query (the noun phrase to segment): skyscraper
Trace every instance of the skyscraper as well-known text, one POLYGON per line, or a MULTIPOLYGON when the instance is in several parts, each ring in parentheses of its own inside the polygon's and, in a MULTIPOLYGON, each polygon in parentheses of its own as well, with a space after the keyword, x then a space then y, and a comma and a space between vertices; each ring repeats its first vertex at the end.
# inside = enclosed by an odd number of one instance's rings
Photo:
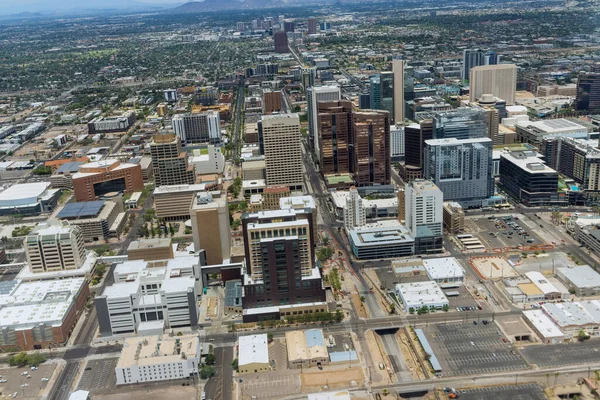
POLYGON ((404 88, 405 80, 404 68, 405 62, 402 60, 392 60, 393 84, 393 94, 394 100, 393 119, 393 123, 398 124, 403 124, 405 117, 405 103, 404 94, 405 86, 404 88))
POLYGON ((319 102, 317 106, 318 108, 318 146, 321 171, 323 175, 350 173, 351 169, 352 118, 353 104, 349 101, 338 101, 334 102, 319 102))
POLYGON ((199 192, 194 195, 190 209, 190 219, 192 227, 192 233, 195 251, 204 250, 207 263, 211 265, 221 264, 226 260, 230 258, 231 250, 231 237, 228 206, 226 193, 216 192, 199 192), (210 230, 205 228, 210 226, 210 230))
POLYGON ((405 222, 412 235, 415 239, 415 253, 420 253, 437 252, 442 249, 443 217, 443 194, 439 188, 431 181, 418 179, 410 182, 405 186, 405 222))
POLYGON ((199 113, 194 113, 178 114, 173 117, 172 122, 173 129, 180 139, 182 144, 185 145, 192 143, 205 143, 218 144, 221 142, 220 117, 218 111, 206 111, 199 113))
POLYGON ((493 65, 497 64, 498 58, 495 52, 491 51, 486 51, 479 49, 465 49, 463 52, 463 64, 462 77, 465 81, 470 78, 470 70, 475 67, 485 65, 493 65))
POLYGON ((282 91, 274 91, 270 89, 263 89, 263 114, 270 114, 276 112, 282 112, 282 91))
POLYGON ((308 120, 309 142, 312 143, 315 153, 319 156, 318 130, 317 103, 321 101, 331 102, 340 100, 341 96, 340 87, 336 85, 327 86, 309 87, 306 91, 308 120))
POLYGON ((390 115, 390 123, 393 124, 394 122, 395 105, 394 102, 394 72, 382 72, 380 75, 381 96, 380 105, 380 109, 388 111, 390 115))
POLYGON ((156 187, 167 185, 192 184, 195 183, 195 172, 193 166, 188 165, 187 154, 182 149, 180 139, 177 135, 171 134, 165 135, 157 135, 153 136, 150 147, 156 187))
POLYGON ((425 141, 433 138, 433 124, 432 120, 425 120, 417 124, 413 124, 409 125, 404 128, 405 152, 405 163, 401 165, 400 174, 403 180, 406 182, 423 177, 423 151, 425 141))
POLYGON ((300 122, 297 114, 276 114, 261 117, 260 127, 264 151, 266 171, 266 184, 270 186, 286 186, 293 190, 302 190, 303 186, 302 160, 301 145, 300 122))
POLYGON ((295 26, 293 22, 284 22, 283 24, 284 28, 284 32, 294 32, 295 28, 295 26))
POLYGON ((289 50, 287 36, 286 32, 282 31, 278 31, 273 34, 274 44, 276 54, 277 53, 289 53, 289 50))
POLYGON ((600 113, 600 66, 594 67, 593 72, 580 74, 577 85, 576 106, 578 110, 591 112, 592 113, 600 113))
POLYGON ((317 73, 317 71, 316 67, 302 67, 301 74, 301 78, 303 87, 305 91, 310 87, 316 86, 315 85, 315 81, 317 73))
POLYGON ((317 32, 317 22, 316 18, 309 18, 307 24, 308 34, 316 34, 317 32))
POLYGON ((82 266, 86 258, 85 253, 83 231, 79 226, 71 225, 65 221, 51 221, 39 224, 31 233, 26 236, 23 242, 30 270, 34 273, 58 271, 77 269, 82 266))
POLYGON ((353 150, 352 171, 356 186, 382 185, 388 185, 390 181, 390 119, 389 112, 385 111, 359 111, 353 112, 352 121, 352 136, 353 150))
POLYGON ((349 191, 349 195, 346 200, 343 217, 344 227, 349 230, 358 227, 366 225, 366 213, 364 208, 362 199, 359 194, 355 187, 351 187, 349 191))
POLYGON ((359 108, 364 110, 365 109, 369 109, 370 107, 370 94, 359 94, 359 108))
POLYGON ((458 140, 454 138, 448 139, 435 139, 425 141, 425 147, 424 178, 432 181, 443 193, 444 201, 458 201, 463 207, 480 206, 494 194, 494 179, 492 175, 492 158, 493 146, 492 139, 482 138, 458 140))
POLYGON ((450 111, 445 111, 434 113, 433 118, 433 138, 438 139, 448 138, 465 139, 488 137, 488 130, 485 115, 485 111, 480 108, 461 107, 450 111))
POLYGON ((390 153, 391 161, 399 161, 404 159, 405 151, 405 142, 404 129, 405 129, 403 125, 396 124, 390 126, 390 153))
POLYGON ((484 94, 491 94, 505 101, 507 105, 515 105, 517 74, 517 66, 513 64, 501 64, 499 65, 489 65, 473 67, 470 71, 469 91, 470 95, 470 101, 475 102, 484 94))
POLYGON ((381 109, 381 80, 380 75, 375 75, 370 77, 370 109, 381 109))

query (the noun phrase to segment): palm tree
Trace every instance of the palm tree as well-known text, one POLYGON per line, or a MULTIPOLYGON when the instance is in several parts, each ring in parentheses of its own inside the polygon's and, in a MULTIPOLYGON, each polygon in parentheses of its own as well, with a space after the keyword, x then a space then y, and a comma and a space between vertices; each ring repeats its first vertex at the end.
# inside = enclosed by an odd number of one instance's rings
POLYGON ((557 386, 557 382, 560 375, 560 372, 555 372, 554 377, 554 384, 555 388, 557 386))

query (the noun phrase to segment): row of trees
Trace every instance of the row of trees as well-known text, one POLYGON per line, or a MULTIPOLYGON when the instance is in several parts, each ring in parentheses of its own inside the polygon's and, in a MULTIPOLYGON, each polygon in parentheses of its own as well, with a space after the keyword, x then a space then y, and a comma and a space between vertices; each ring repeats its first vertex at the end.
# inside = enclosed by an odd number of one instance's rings
POLYGON ((38 353, 29 354, 25 352, 21 352, 17 354, 12 356, 8 360, 9 365, 18 367, 31 366, 37 367, 37 366, 46 361, 46 357, 42 354, 38 353))
MULTIPOLYGON (((414 314, 415 312, 419 315, 424 314, 431 312, 435 312, 437 308, 431 308, 426 306, 422 306, 422 307, 416 309, 412 307, 408 309, 410 314, 414 314)), ((449 307, 446 303, 441 309, 442 311, 447 312, 449 311, 449 307)))

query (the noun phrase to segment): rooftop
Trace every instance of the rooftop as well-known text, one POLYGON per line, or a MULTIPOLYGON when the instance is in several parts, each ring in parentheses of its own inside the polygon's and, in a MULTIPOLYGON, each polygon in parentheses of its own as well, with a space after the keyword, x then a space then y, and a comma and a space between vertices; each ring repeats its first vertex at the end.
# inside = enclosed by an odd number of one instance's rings
POLYGON ((171 239, 165 238, 158 238, 154 239, 141 239, 136 241, 132 241, 129 246, 127 250, 139 250, 155 248, 162 248, 171 246, 171 239))
POLYGON ((34 183, 30 183, 16 184, 9 187, 0 193, 0 206, 4 202, 8 202, 16 200, 26 199, 33 198, 38 198, 49 188, 50 184, 49 182, 36 182, 34 183))
POLYGON ((529 173, 535 174, 544 173, 552 173, 556 174, 556 171, 544 164, 543 160, 537 157, 536 153, 532 151, 520 151, 518 152, 505 152, 501 154, 501 158, 503 158, 519 167, 529 173))
POLYGON ((423 259, 423 265, 426 270, 428 275, 431 280, 441 280, 449 278, 453 278, 462 277, 464 272, 462 267, 454 257, 449 257, 445 258, 441 258, 423 259))
POLYGON ((206 184, 185 184, 183 185, 172 185, 160 186, 154 189, 154 196, 158 195, 174 193, 187 192, 197 192, 206 190, 206 184))
POLYGON ((354 246, 369 246, 383 244, 387 245, 391 244, 410 243, 414 242, 414 238, 410 235, 409 230, 398 222, 394 220, 387 223, 380 222, 373 224, 368 224, 348 231, 354 246))
POLYGON ((99 215, 102 208, 105 202, 104 200, 99 200, 97 201, 80 202, 72 203, 66 203, 63 208, 56 216, 57 219, 74 219, 96 217, 99 215))
POLYGON ((600 287, 600 274, 588 265, 581 265, 579 266, 558 268, 558 272, 564 276, 571 284, 579 288, 594 287, 600 287))
POLYGON ((527 310, 523 311, 524 317, 529 320, 544 337, 548 338, 555 337, 559 337, 559 338, 564 336, 560 328, 541 310, 537 309, 535 310, 527 310))
POLYGON ((566 303, 546 303, 542 305, 543 310, 552 318, 559 327, 577 326, 598 323, 579 303, 564 302, 566 303))
POLYGON ((238 363, 240 366, 255 363, 268 364, 269 362, 268 341, 267 334, 257 334, 259 335, 239 336, 239 352, 238 363))
POLYGON ((351 400, 350 393, 346 390, 341 390, 343 391, 327 392, 308 394, 308 400, 351 400))
POLYGON ((569 120, 565 119, 547 119, 549 120, 544 120, 532 122, 530 121, 516 123, 518 127, 529 128, 537 131, 544 134, 576 133, 580 131, 587 132, 587 128, 569 120))
POLYGON ((400 284, 396 284, 396 291, 402 295, 407 307, 415 307, 428 306, 432 304, 449 303, 443 292, 436 282, 432 281, 425 281, 423 282, 417 282, 400 284))
POLYGON ((310 196, 293 196, 291 197, 284 197, 279 200, 280 205, 280 209, 289 209, 308 208, 315 209, 316 205, 314 197, 310 196))
POLYGON ((121 355, 117 364, 117 368, 129 368, 136 365, 143 366, 166 363, 171 363, 190 358, 199 358, 200 354, 199 347, 200 343, 198 337, 194 335, 170 337, 153 336, 135 337, 125 339, 123 349, 121 355))

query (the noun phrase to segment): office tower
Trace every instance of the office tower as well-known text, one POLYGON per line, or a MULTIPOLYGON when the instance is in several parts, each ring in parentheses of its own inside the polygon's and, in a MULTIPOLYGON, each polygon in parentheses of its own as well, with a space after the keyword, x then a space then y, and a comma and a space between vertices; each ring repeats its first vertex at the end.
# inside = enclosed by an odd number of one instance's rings
POLYGON ((577 110, 593 113, 600 113, 600 67, 594 67, 595 72, 585 73, 579 75, 579 79, 577 85, 577 93, 575 102, 577 110))
POLYGON ((263 116, 261 119, 259 128, 262 133, 262 140, 264 151, 266 170, 266 184, 269 186, 286 186, 293 190, 302 190, 303 186, 302 157, 301 146, 300 122, 297 114, 273 114, 275 115, 263 116))
POLYGON ((393 84, 393 95, 394 99, 393 104, 394 104, 393 115, 394 115, 393 122, 396 124, 404 124, 405 115, 404 84, 405 78, 404 69, 405 61, 401 60, 392 60, 393 84))
POLYGON ((317 20, 314 18, 309 18, 307 24, 308 33, 309 35, 318 33, 317 32, 317 20))
POLYGON ((206 260, 209 265, 216 265, 221 264, 230 259, 231 253, 231 237, 228 206, 227 201, 227 195, 218 191, 213 192, 197 192, 192 201, 190 209, 190 218, 192 226, 192 233, 195 251, 200 251, 201 249, 205 251, 206 260))
POLYGON ((306 90, 307 105, 308 121, 309 143, 312 143, 314 151, 317 155, 319 154, 318 141, 318 127, 317 108, 318 102, 322 101, 331 102, 340 100, 341 96, 340 86, 335 85, 326 86, 310 87, 306 90))
POLYGON ((305 91, 309 88, 315 86, 315 81, 317 74, 317 68, 315 67, 302 67, 301 74, 302 84, 305 91))
POLYGON ((319 152, 318 156, 320 161, 321 171, 323 175, 338 174, 346 174, 351 172, 351 150, 352 132, 351 134, 353 105, 350 101, 338 101, 336 102, 319 102, 317 108, 319 152))
POLYGON ((484 94, 490 94, 506 101, 506 104, 511 105, 515 104, 517 73, 517 66, 513 64, 501 64, 499 65, 490 65, 473 67, 470 71, 469 91, 470 95, 470 101, 475 102, 484 94))
POLYGON ((466 139, 488 137, 488 130, 484 111, 480 108, 462 107, 454 110, 438 112, 433 114, 433 130, 435 139, 451 138, 462 139, 466 139))
POLYGON ((282 91, 276 91, 269 89, 263 89, 263 114, 278 113, 282 111, 282 91))
POLYGON ((424 178, 432 181, 443 193, 444 201, 457 201, 464 207, 477 207, 483 205, 494 193, 494 179, 492 175, 492 163, 493 143, 491 139, 487 138, 466 139, 462 140, 452 139, 434 139, 425 141, 425 147, 424 178))
POLYGON ((359 194, 356 188, 354 186, 349 189, 349 195, 346 199, 345 206, 343 212, 343 218, 344 226, 348 231, 356 227, 364 226, 366 223, 366 213, 364 208, 362 199, 359 194))
POLYGON ((405 64, 404 69, 404 119, 414 120, 415 118, 414 112, 411 106, 414 102, 415 97, 414 78, 414 68, 409 66, 405 64))
POLYGON ((423 152, 425 141, 433 138, 433 124, 432 120, 425 120, 417 124, 413 124, 409 125, 404 128, 405 152, 405 163, 401 167, 400 171, 402 179, 406 182, 423 177, 423 161, 424 157, 423 152))
POLYGON ((385 185, 390 184, 390 116, 388 111, 380 111, 370 110, 368 111, 356 111, 352 113, 352 140, 353 148, 352 171, 356 186, 385 185))
POLYGON ((359 94, 359 108, 364 110, 365 109, 370 109, 370 94, 359 94))
POLYGON ((278 21, 280 24, 284 22, 285 18, 285 15, 279 15, 277 21, 278 19, 278 21))
POLYGON ((412 235, 415 239, 415 253, 438 252, 442 247, 443 219, 443 192, 431 181, 418 179, 410 182, 405 186, 405 222, 412 235))
POLYGON ((405 151, 405 147, 404 126, 396 124, 390 126, 390 157, 391 161, 400 161, 404 159, 405 151))
POLYGON ((65 221, 60 222, 56 221, 49 221, 45 223, 41 223, 31 232, 25 238, 23 242, 29 267, 32 273, 60 271, 76 269, 80 268, 83 264, 86 258, 85 253, 83 232, 80 227, 72 225, 65 221))
POLYGON ((166 102, 176 102, 178 98, 177 91, 174 89, 166 89, 168 90, 164 90, 164 97, 166 102))
POLYGON ((273 34, 274 44, 276 54, 277 53, 289 53, 289 49, 288 45, 287 34, 283 31, 278 31, 273 34))
POLYGON ((150 146, 151 157, 154 170, 155 182, 156 187, 167 185, 194 184, 195 180, 195 172, 192 166, 188 165, 187 154, 182 151, 180 138, 176 135, 172 134, 158 135, 153 136, 150 146))
POLYGON ((381 96, 379 109, 388 111, 390 115, 390 123, 394 123, 395 106, 394 101, 394 72, 382 72, 380 75, 380 90, 381 96))
POLYGON ((490 94, 483 94, 475 103, 471 102, 468 104, 473 107, 477 106, 483 109, 485 113, 485 118, 488 128, 488 137, 493 140, 494 145, 499 145, 504 144, 504 134, 500 135, 499 130, 499 126, 500 120, 507 117, 506 102, 490 94))
POLYGON ((245 23, 243 22, 237 22, 236 24, 236 28, 238 32, 244 32, 245 30, 245 23))
POLYGON ((600 151, 597 147, 599 143, 597 139, 590 140, 569 138, 570 137, 559 137, 557 141, 557 148, 558 158, 555 169, 560 173, 574 180, 580 185, 580 190, 592 192, 600 192, 600 151))
POLYGON ((323 31, 327 31, 331 30, 331 23, 329 22, 324 22, 320 23, 320 30, 323 31))
POLYGON ((221 133, 219 112, 211 110, 199 113, 194 113, 178 114, 173 117, 172 122, 172 126, 174 131, 180 139, 183 145, 195 143, 204 143, 219 144, 221 141, 221 133))
POLYGON ((379 75, 375 75, 370 77, 370 109, 381 109, 381 80, 379 75))
POLYGON ((206 106, 212 106, 216 104, 219 98, 219 91, 217 87, 211 86, 205 86, 197 89, 193 96, 195 104, 206 106))
POLYGON ((283 22, 284 32, 294 32, 295 28, 295 26, 293 22, 283 22))
POLYGON ((311 208, 292 209, 265 211, 243 215, 242 223, 247 272, 244 282, 243 309, 249 309, 303 304, 325 301, 325 295, 319 270, 315 265, 315 241, 311 208))
POLYGON ((462 76, 463 80, 467 80, 470 76, 470 72, 471 68, 479 66, 485 65, 485 51, 478 49, 465 49, 463 52, 463 63, 462 76))
POLYGON ((512 196, 528 206, 543 206, 559 202, 558 183, 558 173, 549 167, 538 157, 534 151, 520 151, 518 152, 505 152, 501 154, 499 168, 499 182, 502 188, 512 196))

